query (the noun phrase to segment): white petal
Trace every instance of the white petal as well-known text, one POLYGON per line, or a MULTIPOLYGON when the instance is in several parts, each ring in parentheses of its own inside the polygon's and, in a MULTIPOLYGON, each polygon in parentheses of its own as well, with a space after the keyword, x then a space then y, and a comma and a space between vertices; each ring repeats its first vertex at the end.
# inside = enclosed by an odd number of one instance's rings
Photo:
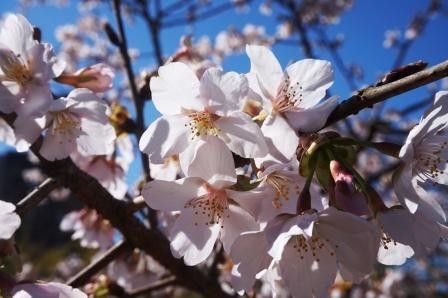
POLYGON ((206 103, 208 111, 222 116, 226 115, 229 111, 238 110, 239 104, 247 94, 248 90, 248 83, 244 75, 233 72, 224 73, 220 68, 210 68, 206 70, 201 79, 200 86, 201 97, 206 103))
POLYGON ((63 159, 68 157, 72 153, 76 150, 76 136, 72 136, 69 134, 63 134, 59 133, 53 134, 48 131, 45 137, 44 137, 42 145, 39 152, 46 159, 50 161, 63 159))
POLYGON ((195 143, 194 152, 191 156, 191 160, 187 161, 183 154, 180 157, 181 166, 184 173, 188 176, 199 177, 205 180, 216 189, 220 189, 236 183, 236 176, 234 163, 232 155, 223 141, 218 138, 213 136, 209 136, 199 140, 195 143))
POLYGON ((147 204, 152 208, 156 210, 171 211, 182 210, 189 201, 200 196, 202 191, 201 188, 205 182, 202 179, 198 178, 189 177, 173 181, 169 181, 155 180, 147 183, 143 189, 142 194, 147 204))
POLYGON ((266 142, 268 146, 270 154, 278 160, 285 161, 289 161, 296 153, 297 148, 299 143, 299 139, 295 132, 287 122, 281 115, 276 114, 268 116, 263 123, 261 129, 263 134, 266 138, 266 142))
POLYGON ((93 121, 86 119, 81 119, 81 128, 83 132, 77 139, 77 143, 79 152, 84 155, 104 155, 111 154, 114 150, 114 141, 116 138, 115 129, 109 123, 103 124, 93 121))
POLYGON ((264 46, 248 45, 246 47, 246 52, 249 57, 251 64, 251 68, 250 72, 256 73, 258 79, 260 84, 260 88, 266 93, 266 97, 271 98, 275 97, 278 88, 283 78, 283 72, 281 67, 277 59, 274 55, 271 50, 264 46))
POLYGON ((382 245, 380 245, 377 258, 379 262, 385 265, 401 265, 405 263, 407 259, 413 257, 414 253, 413 249, 409 246, 397 242, 396 244, 388 245, 387 249, 382 245))
POLYGON ((164 115, 170 115, 181 114, 183 109, 191 109, 199 111, 203 110, 204 104, 200 101, 199 92, 200 83, 194 72, 185 64, 178 62, 174 62, 160 67, 158 71, 158 76, 151 78, 150 85, 152 100, 157 110, 164 115))
POLYGON ((165 158, 181 153, 186 149, 189 143, 189 131, 185 126, 188 121, 188 117, 180 115, 169 115, 160 117, 153 122, 151 124, 143 134, 139 142, 139 146, 140 150, 147 154, 148 154, 150 161, 154 163, 163 163, 165 158))
POLYGON ((252 121, 248 115, 242 112, 234 112, 227 117, 223 117, 215 121, 216 126, 220 129, 219 137, 226 143, 230 150, 243 157, 249 158, 262 157, 267 154, 268 150, 264 137, 258 125, 252 121))
POLYGON ((333 97, 324 101, 316 106, 303 110, 295 112, 286 112, 286 116, 291 126, 298 131, 308 133, 315 132, 322 128, 325 124, 328 118, 328 117, 337 105, 338 104, 337 97, 333 97))
POLYGON ((18 116, 14 123, 14 127, 16 142, 16 148, 18 152, 24 152, 28 150, 30 145, 41 135, 43 124, 45 123, 45 119, 41 118, 42 119, 35 119, 28 117, 23 118, 18 116))
POLYGON ((255 281, 256 275, 261 271, 268 268, 272 258, 267 253, 267 242, 263 232, 248 232, 238 237, 232 246, 230 255, 235 265, 232 269, 232 279, 231 283, 236 291, 245 290, 247 291, 251 289, 255 281))
POLYGON ((8 46, 16 55, 19 54, 23 55, 26 51, 30 47, 37 43, 37 42, 33 40, 33 27, 23 15, 17 14, 8 14, 3 21, 2 26, 0 32, 0 43, 8 46))
POLYGON ((11 113, 16 110, 19 104, 19 98, 9 88, 10 84, 5 84, 5 82, 0 82, 0 111, 4 112, 5 113, 11 113))
POLYGON ((14 214, 15 207, 13 204, 6 202, 0 200, 0 239, 10 239, 14 233, 19 227, 21 223, 20 217, 15 213, 14 214))
POLYGON ((175 257, 179 258, 183 256, 186 264, 190 266, 194 266, 204 261, 211 253, 215 243, 218 238, 220 230, 220 226, 216 224, 208 225, 204 224, 209 221, 207 216, 201 213, 195 214, 192 208, 187 208, 182 211, 175 223, 170 233, 171 249, 172 252, 175 257))
POLYGON ((316 233, 323 238, 327 238, 333 246, 337 258, 340 264, 344 279, 356 282, 358 282, 372 270, 377 258, 377 253, 379 248, 380 236, 379 230, 371 223, 359 217, 346 212, 339 211, 331 206, 323 211, 319 217, 318 223, 316 226, 316 233))
POLYGON ((285 72, 289 77, 290 81, 289 86, 293 87, 292 91, 296 91, 297 96, 302 95, 302 99, 296 106, 303 109, 307 109, 316 106, 325 95, 326 91, 333 83, 333 72, 330 61, 311 59, 305 59, 296 62, 286 68, 285 72))
POLYGON ((223 220, 223 227, 220 239, 222 241, 224 249, 229 254, 231 247, 238 236, 245 232, 254 231, 259 229, 259 225, 255 221, 252 216, 240 207, 232 204, 229 207, 226 217, 223 220))
POLYGON ((25 102, 17 107, 16 112, 20 117, 39 117, 46 113, 51 105, 53 100, 48 84, 27 84, 25 92, 25 102))
POLYGON ((295 246, 293 239, 286 246, 279 264, 281 275, 293 297, 310 297, 323 298, 329 296, 329 288, 333 283, 336 276, 336 259, 334 255, 332 256, 329 251, 317 249, 314 257, 310 250, 299 252, 295 246))

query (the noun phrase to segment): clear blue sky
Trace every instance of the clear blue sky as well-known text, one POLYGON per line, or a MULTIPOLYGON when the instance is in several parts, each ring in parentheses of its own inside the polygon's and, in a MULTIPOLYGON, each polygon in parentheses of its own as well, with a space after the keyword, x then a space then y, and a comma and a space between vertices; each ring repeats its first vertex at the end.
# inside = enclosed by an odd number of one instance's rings
MULTIPOLYGON (((379 74, 389 70, 396 56, 395 49, 383 49, 384 32, 388 29, 405 29, 413 15, 417 12, 426 8, 428 1, 418 0, 379 0, 375 1, 365 0, 354 0, 353 8, 343 15, 339 23, 330 27, 329 35, 333 36, 339 33, 344 34, 345 40, 340 53, 347 63, 354 62, 363 66, 365 73, 365 83, 371 83, 377 80, 379 74)), ((237 13, 231 10, 215 18, 197 24, 192 28, 181 27, 162 31, 163 52, 168 55, 176 49, 181 35, 193 32, 195 36, 208 35, 213 39, 217 33, 231 26, 241 28, 247 23, 265 26, 267 33, 273 33, 276 27, 276 23, 273 17, 262 16, 258 12, 258 6, 261 1, 255 1, 249 13, 237 13)), ((421 59, 427 61, 431 65, 438 63, 448 58, 448 43, 445 38, 448 27, 448 17, 443 15, 437 15, 427 26, 423 35, 413 44, 405 62, 411 62, 421 59)), ((79 16, 76 7, 78 1, 70 1, 70 5, 60 8, 53 6, 37 6, 21 12, 43 31, 43 39, 48 42, 53 43, 57 50, 58 46, 54 36, 54 31, 57 26, 76 22, 79 16)), ((141 21, 137 20, 135 24, 128 26, 127 31, 130 46, 139 49, 143 52, 151 51, 151 45, 149 35, 141 21)), ((284 66, 290 61, 303 58, 301 50, 297 47, 279 45, 274 47, 274 51, 284 66)), ((244 72, 249 71, 249 62, 246 56, 242 54, 226 59, 223 66, 225 70, 244 72)), ((426 93, 424 87, 400 97, 392 101, 392 105, 406 105, 423 97, 426 93)), ((336 94, 344 98, 349 96, 350 91, 340 73, 336 69, 335 83, 331 90, 332 94, 336 94)), ((0 13, 11 12, 18 12, 18 1, 2 0, 0 4, 0 13)), ((135 63, 135 70, 154 64, 152 58, 146 55, 135 63)), ((109 19, 114 25, 114 19, 107 5, 103 5, 103 9, 99 10, 100 14, 109 19)), ((316 52, 319 57, 331 60, 325 51, 317 49, 316 52)), ((148 122, 154 117, 154 113, 148 105, 148 122)), ((160 1, 165 4, 172 1, 160 1)))

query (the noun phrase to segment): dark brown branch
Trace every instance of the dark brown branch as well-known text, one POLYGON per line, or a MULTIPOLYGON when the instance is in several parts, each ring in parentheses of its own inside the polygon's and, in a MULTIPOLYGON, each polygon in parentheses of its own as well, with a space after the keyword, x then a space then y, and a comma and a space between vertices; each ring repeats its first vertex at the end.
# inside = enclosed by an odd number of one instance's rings
POLYGON ((59 186, 58 182, 52 178, 48 178, 44 181, 26 196, 17 204, 17 212, 21 217, 28 211, 39 204, 41 202, 55 189, 59 186))
MULTIPOLYGON (((114 11, 118 28, 118 35, 119 41, 118 45, 120 53, 123 59, 124 65, 128 79, 131 92, 133 98, 136 111, 136 131, 137 139, 139 139, 143 133, 145 128, 144 121, 144 116, 143 112, 144 104, 144 100, 139 95, 131 62, 130 55, 129 57, 127 42, 121 13, 120 4, 120 0, 113 0, 114 11)), ((150 175, 149 165, 149 161, 145 155, 141 151, 141 160, 142 164, 145 174, 146 179, 149 179, 150 175)))
POLYGON ((68 281, 67 280, 67 284, 73 287, 80 287, 84 285, 89 282, 93 275, 94 275, 100 271, 104 268, 111 262, 116 259, 119 255, 125 251, 130 248, 129 244, 123 240, 118 243, 106 251, 106 252, 93 262, 83 269, 68 281))
POLYGON ((371 86, 357 92, 357 93, 338 105, 328 118, 324 128, 340 120, 347 118, 348 116, 356 114, 366 108, 371 108, 375 104, 383 101, 387 99, 435 81, 448 76, 448 60, 432 67, 384 85, 376 87, 371 86))
POLYGON ((160 38, 160 31, 161 27, 160 24, 161 12, 159 7, 156 12, 156 17, 152 18, 149 13, 146 1, 141 1, 142 15, 145 22, 150 33, 153 49, 154 57, 160 67, 164 62, 161 45, 160 38))

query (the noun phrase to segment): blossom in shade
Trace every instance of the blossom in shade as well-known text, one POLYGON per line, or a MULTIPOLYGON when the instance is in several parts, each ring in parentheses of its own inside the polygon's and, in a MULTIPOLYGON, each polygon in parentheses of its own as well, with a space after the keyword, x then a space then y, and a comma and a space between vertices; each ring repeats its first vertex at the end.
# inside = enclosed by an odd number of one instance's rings
MULTIPOLYGON (((267 152, 267 147, 259 127, 247 114, 239 111, 239 102, 246 96, 248 89, 247 81, 244 76, 233 72, 225 73, 217 68, 206 69, 200 81, 192 70, 184 64, 179 62, 174 62, 159 68, 158 77, 153 77, 150 82, 153 103, 162 116, 152 123, 142 136, 139 143, 140 149, 148 155, 151 162, 162 164, 165 158, 178 154, 182 165, 188 166, 195 150, 191 151, 197 141, 209 136, 219 137, 230 150, 241 156, 249 158, 265 156, 267 152), (191 150, 188 154, 183 154, 187 149, 191 150)), ((186 168, 182 167, 185 173, 186 168)))
POLYGON ((424 217, 442 222, 446 222, 446 214, 438 200, 427 191, 427 187, 436 184, 448 185, 448 173, 447 169, 448 151, 448 91, 441 91, 435 94, 435 100, 433 105, 422 118, 418 124, 409 133, 399 153, 399 157, 402 163, 400 167, 394 175, 394 189, 396 194, 402 205, 407 207, 411 213, 415 213, 418 209, 424 217))
POLYGON ((50 107, 48 112, 44 118, 39 120, 40 124, 36 125, 35 119, 31 119, 21 122, 20 126, 16 128, 16 136, 22 136, 31 143, 40 135, 40 130, 35 129, 30 133, 33 127, 42 126, 45 130, 43 141, 40 150, 40 154, 45 158, 51 161, 68 157, 72 153, 77 152, 83 155, 101 155, 113 153, 114 147, 114 141, 116 137, 113 126, 109 122, 106 113, 108 108, 106 104, 99 99, 94 93, 87 89, 79 88, 70 92, 67 97, 55 100, 50 107))
POLYGON ((229 252, 230 248, 237 236, 246 231, 257 230, 258 226, 250 214, 238 205, 239 197, 242 193, 229 188, 236 183, 236 177, 233 159, 229 150, 224 146, 222 140, 212 135, 198 141, 199 145, 189 169, 189 176, 173 181, 167 181, 157 180, 147 183, 142 192, 143 197, 149 206, 154 209, 168 212, 175 211, 181 211, 170 232, 171 251, 175 257, 183 257, 186 264, 192 266, 202 262, 210 255, 217 239, 221 239, 225 251, 229 252))
POLYGON ((65 67, 65 63, 56 59, 53 53, 52 48, 49 44, 41 43, 33 39, 33 27, 26 18, 18 14, 8 14, 2 22, 0 29, 0 111, 7 113, 16 112, 19 117, 39 116, 46 112, 52 102, 52 96, 49 87, 49 81, 54 78, 60 75, 65 67))
POLYGON ((14 233, 19 227, 21 223, 21 219, 15 212, 15 207, 13 204, 6 202, 0 200, 0 240, 10 239, 14 233))
POLYGON ((246 51, 250 59, 251 65, 250 73, 247 77, 252 90, 261 96, 265 112, 267 116, 264 120, 261 129, 271 146, 270 154, 284 160, 289 161, 295 153, 298 145, 298 137, 295 130, 308 133, 314 132, 323 127, 329 115, 337 103, 336 97, 322 102, 327 90, 333 83, 333 73, 330 63, 324 60, 308 59, 301 60, 290 65, 283 71, 276 57, 267 47, 262 46, 248 45, 246 51))
POLYGON ((33 297, 38 298, 87 298, 87 295, 79 290, 71 287, 67 285, 55 282, 44 283, 42 282, 36 282, 34 283, 20 283, 15 286, 12 290, 12 298, 31 298, 33 297))
POLYGON ((291 293, 295 297, 327 297, 329 288, 333 283, 338 269, 344 279, 348 281, 359 282, 372 270, 376 260, 379 243, 379 231, 374 225, 363 219, 354 215, 330 207, 320 212, 305 213, 296 216, 284 215, 279 216, 269 223, 265 230, 269 249, 268 253, 279 266, 279 273, 291 293))

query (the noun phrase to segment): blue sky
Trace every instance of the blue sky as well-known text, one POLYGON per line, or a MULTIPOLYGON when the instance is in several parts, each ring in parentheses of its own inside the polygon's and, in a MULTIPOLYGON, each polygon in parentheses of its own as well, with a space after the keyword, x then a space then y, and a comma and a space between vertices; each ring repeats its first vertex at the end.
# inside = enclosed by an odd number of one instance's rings
MULTIPOLYGON (((329 27, 329 37, 341 33, 345 36, 345 41, 339 52, 347 63, 358 63, 364 68, 365 76, 364 83, 374 83, 380 74, 390 69, 396 56, 396 49, 383 49, 384 32, 388 29, 405 29, 414 14, 426 8, 428 1, 416 0, 380 0, 374 1, 362 0, 356 1, 351 9, 344 13, 339 23, 329 27)), ((213 39, 219 32, 231 26, 241 28, 248 23, 265 26, 267 33, 274 33, 276 26, 275 18, 260 15, 257 8, 261 1, 255 1, 249 13, 238 13, 234 11, 229 11, 217 17, 195 25, 191 27, 182 27, 164 30, 162 34, 162 41, 164 54, 169 55, 177 48, 179 39, 183 34, 192 33, 197 37, 208 35, 213 39)), ((46 6, 36 6, 23 11, 18 10, 18 1, 4 1, 0 2, 0 13, 13 12, 21 12, 34 24, 42 29, 44 40, 58 46, 54 36, 54 31, 58 26, 76 22, 79 16, 77 10, 77 1, 70 1, 69 5, 64 7, 46 6)), ((441 62, 448 58, 448 42, 446 42, 446 34, 448 26, 448 17, 443 15, 437 15, 429 23, 423 35, 413 45, 404 62, 411 62, 421 59, 426 61, 431 65, 441 62)), ((141 21, 137 20, 134 24, 127 27, 129 45, 144 52, 152 51, 149 35, 141 21)), ((301 49, 294 46, 278 45, 273 48, 275 53, 284 66, 291 61, 303 58, 301 49)), ((245 54, 239 54, 224 60, 223 68, 228 71, 247 72, 249 68, 249 61, 245 54)), ((391 106, 407 105, 422 98, 427 92, 424 87, 419 90, 400 96, 390 102, 391 106)), ((335 82, 331 90, 332 94, 336 94, 346 99, 350 94, 350 90, 338 70, 335 71, 335 82)), ((135 70, 153 65, 154 61, 150 56, 146 55, 135 63, 135 70)), ((107 5, 103 5, 100 14, 109 19, 111 24, 115 25, 114 19, 107 5)), ((321 58, 331 60, 328 53, 318 48, 315 53, 321 58)), ((149 104, 147 108, 148 123, 153 119, 154 113, 149 104)), ((161 1, 165 4, 172 1, 161 1)))

